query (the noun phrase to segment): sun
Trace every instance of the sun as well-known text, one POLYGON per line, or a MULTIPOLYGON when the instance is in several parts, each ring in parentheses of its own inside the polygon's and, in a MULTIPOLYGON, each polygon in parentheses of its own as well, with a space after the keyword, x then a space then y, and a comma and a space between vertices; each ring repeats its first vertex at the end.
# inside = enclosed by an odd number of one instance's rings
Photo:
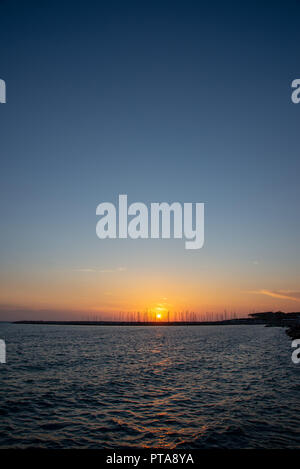
POLYGON ((162 317, 160 313, 157 313, 156 316, 157 319, 161 319, 161 317, 162 317))

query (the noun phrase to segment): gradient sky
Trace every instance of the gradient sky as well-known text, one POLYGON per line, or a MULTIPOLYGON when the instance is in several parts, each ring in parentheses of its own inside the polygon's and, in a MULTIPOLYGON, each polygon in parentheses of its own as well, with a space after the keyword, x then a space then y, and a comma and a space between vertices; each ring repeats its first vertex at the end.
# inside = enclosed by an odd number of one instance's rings
POLYGON ((0 319, 49 319, 86 318, 98 313, 110 318, 113 312, 165 308, 174 311, 186 310, 220 312, 226 309, 244 315, 254 310, 273 310, 300 311, 299 132, 300 106, 291 102, 291 81, 300 77, 299 52, 299 1, 276 2, 122 1, 48 2, 0 1, 0 76, 7 84, 7 104, 0 104, 1 140, 0 319), (200 251, 186 251, 182 240, 99 240, 96 236, 96 205, 106 201, 116 202, 119 193, 128 194, 129 202, 205 202, 205 246, 200 251))

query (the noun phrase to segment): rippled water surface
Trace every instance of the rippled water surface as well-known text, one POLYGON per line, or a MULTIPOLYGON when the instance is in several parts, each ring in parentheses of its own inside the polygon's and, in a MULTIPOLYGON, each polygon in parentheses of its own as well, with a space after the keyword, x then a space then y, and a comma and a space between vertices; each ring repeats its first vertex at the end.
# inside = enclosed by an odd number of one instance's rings
POLYGON ((0 447, 93 448, 148 447, 183 448, 290 448, 300 448, 300 438, 298 418, 299 404, 300 367, 291 362, 291 343, 282 328, 266 328, 262 326, 129 327, 109 326, 49 326, 0 324, 0 338, 5 339, 7 347, 7 365, 0 364, 0 447))

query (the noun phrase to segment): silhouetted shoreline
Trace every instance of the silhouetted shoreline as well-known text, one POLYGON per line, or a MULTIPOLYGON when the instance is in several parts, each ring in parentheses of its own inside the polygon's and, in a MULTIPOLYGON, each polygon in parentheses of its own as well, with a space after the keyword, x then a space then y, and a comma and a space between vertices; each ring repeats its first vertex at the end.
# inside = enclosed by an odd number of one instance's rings
POLYGON ((228 325, 251 324, 262 324, 262 322, 249 319, 245 318, 246 319, 239 319, 219 321, 192 322, 188 321, 150 321, 146 322, 140 321, 139 322, 135 321, 58 321, 28 320, 16 321, 12 324, 24 324, 47 325, 67 325, 108 326, 185 326, 194 326, 217 325, 228 325))
POLYGON ((249 314, 249 317, 212 321, 128 321, 59 321, 37 320, 29 320, 13 321, 14 324, 48 325, 97 326, 202 326, 225 325, 264 325, 268 327, 287 327, 287 333, 292 339, 300 338, 300 312, 285 313, 280 311, 278 312, 265 312, 249 314))

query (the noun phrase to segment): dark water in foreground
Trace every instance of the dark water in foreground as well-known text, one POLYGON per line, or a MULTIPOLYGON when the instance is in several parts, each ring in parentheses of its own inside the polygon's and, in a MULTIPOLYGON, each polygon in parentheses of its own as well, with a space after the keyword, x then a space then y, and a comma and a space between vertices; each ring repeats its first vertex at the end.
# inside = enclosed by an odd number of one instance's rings
POLYGON ((300 448, 299 417, 300 366, 291 363, 291 343, 281 328, 267 328, 260 326, 134 327, 6 325, 1 324, 0 338, 5 339, 7 346, 7 365, 0 364, 0 447, 91 448, 152 447, 177 448, 300 448))

